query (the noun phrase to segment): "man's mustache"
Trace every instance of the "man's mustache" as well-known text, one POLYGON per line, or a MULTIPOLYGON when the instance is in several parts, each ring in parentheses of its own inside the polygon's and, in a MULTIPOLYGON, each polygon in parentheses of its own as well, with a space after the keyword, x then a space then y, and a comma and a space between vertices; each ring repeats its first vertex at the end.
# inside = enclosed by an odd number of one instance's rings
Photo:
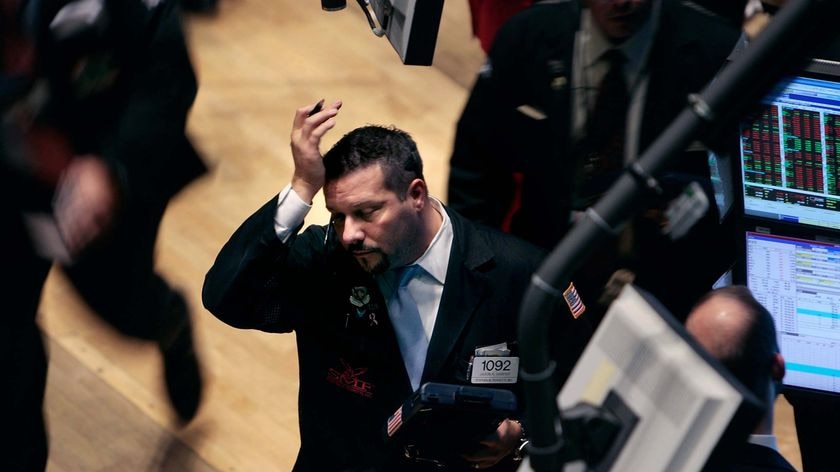
POLYGON ((348 245, 347 250, 351 252, 366 252, 379 251, 379 248, 370 246, 366 246, 364 243, 359 242, 355 242, 348 245))

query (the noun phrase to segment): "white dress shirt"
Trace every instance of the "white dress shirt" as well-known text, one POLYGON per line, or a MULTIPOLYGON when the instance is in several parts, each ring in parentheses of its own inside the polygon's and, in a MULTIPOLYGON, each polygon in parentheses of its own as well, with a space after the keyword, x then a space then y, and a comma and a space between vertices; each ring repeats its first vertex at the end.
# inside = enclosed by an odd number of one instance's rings
POLYGON ((278 238, 285 243, 292 234, 293 230, 302 224, 306 216, 313 206, 305 202, 292 189, 291 184, 287 184, 278 196, 278 204, 274 219, 274 228, 278 238))
POLYGON ((766 447, 778 451, 778 445, 776 436, 772 434, 751 434, 748 438, 748 442, 754 444, 766 447))

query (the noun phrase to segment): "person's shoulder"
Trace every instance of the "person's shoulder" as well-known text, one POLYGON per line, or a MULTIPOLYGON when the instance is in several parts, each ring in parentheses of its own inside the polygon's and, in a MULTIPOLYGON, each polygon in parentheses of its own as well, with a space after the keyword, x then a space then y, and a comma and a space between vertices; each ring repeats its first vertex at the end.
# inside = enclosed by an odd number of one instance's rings
POLYGON ((167 0, 121 0, 106 2, 111 34, 138 47, 145 47, 152 43, 167 43, 172 40, 187 44, 183 36, 180 12, 177 1, 167 0))
POLYGON ((722 42, 727 43, 734 43, 740 37, 742 29, 740 24, 701 6, 694 2, 674 1, 663 1, 662 15, 659 23, 662 30, 673 36, 699 40, 704 44, 716 46, 722 42))
POLYGON ((769 447, 747 442, 738 452, 728 472, 750 472, 761 471, 768 472, 772 471, 783 472, 792 472, 796 470, 778 451, 769 447))
POLYGON ((492 227, 479 223, 472 222, 451 211, 450 215, 455 223, 464 227, 464 233, 469 235, 472 242, 478 239, 492 251, 492 258, 498 262, 512 262, 518 266, 526 266, 535 268, 540 264, 547 254, 545 250, 525 240, 492 227))
POLYGON ((519 11, 508 19, 505 26, 512 25, 521 25, 525 24, 529 25, 550 24, 569 19, 569 16, 575 13, 579 15, 580 10, 578 5, 573 1, 565 0, 548 0, 544 1, 539 1, 519 11))
POLYGON ((741 37, 741 28, 725 18, 710 11, 695 6, 690 2, 664 1, 659 23, 659 28, 656 34, 656 43, 653 54, 652 67, 654 75, 664 74, 670 76, 675 73, 683 77, 675 82, 671 76, 671 84, 689 88, 694 92, 698 86, 704 86, 721 68, 741 37))
POLYGON ((497 245, 504 247, 514 247, 525 252, 544 253, 544 250, 524 239, 509 233, 504 232, 497 228, 478 223, 472 223, 477 231, 485 240, 497 245))
POLYGON ((519 48, 526 47, 544 47, 556 41, 570 38, 578 28, 580 13, 579 8, 571 1, 542 1, 534 4, 518 12, 506 21, 498 31, 491 50, 506 50, 514 45, 519 48))

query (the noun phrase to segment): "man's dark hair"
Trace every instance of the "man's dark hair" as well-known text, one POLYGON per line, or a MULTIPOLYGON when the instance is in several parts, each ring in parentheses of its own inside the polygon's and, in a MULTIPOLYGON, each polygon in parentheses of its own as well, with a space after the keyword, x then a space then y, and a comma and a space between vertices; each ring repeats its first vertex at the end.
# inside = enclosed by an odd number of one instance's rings
POLYGON ((410 183, 415 179, 423 179, 422 161, 414 141, 408 133, 393 127, 370 125, 355 129, 342 137, 324 156, 325 175, 326 181, 332 181, 353 171, 376 164, 381 165, 385 176, 385 187, 396 193, 402 198, 410 183))
MULTIPOLYGON (((740 285, 721 287, 706 294, 696 303, 695 307, 700 305, 713 298, 720 297, 726 297, 737 302, 744 308, 745 328, 743 337, 728 347, 719 360, 749 389, 762 398, 766 394, 769 382, 773 382, 771 369, 773 356, 779 351, 774 320, 769 311, 755 298, 747 287, 740 285)), ((778 384, 775 391, 778 393, 778 384)))

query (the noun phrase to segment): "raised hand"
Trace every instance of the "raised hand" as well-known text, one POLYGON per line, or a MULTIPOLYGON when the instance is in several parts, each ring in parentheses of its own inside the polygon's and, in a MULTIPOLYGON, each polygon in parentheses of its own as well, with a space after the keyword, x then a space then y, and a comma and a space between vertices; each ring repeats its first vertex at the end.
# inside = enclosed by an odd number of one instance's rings
POLYGON ((54 206, 55 217, 71 256, 75 256, 93 242, 103 235, 113 222, 119 202, 117 185, 107 165, 98 157, 91 155, 74 157, 64 172, 58 184, 54 206))
POLYGON ((315 194, 324 186, 325 172, 319 147, 322 137, 335 126, 335 118, 342 105, 342 101, 338 100, 322 110, 310 115, 315 108, 317 104, 307 105, 296 110, 291 135, 291 147, 295 168, 292 180, 292 187, 301 199, 307 202, 311 202, 315 194))

